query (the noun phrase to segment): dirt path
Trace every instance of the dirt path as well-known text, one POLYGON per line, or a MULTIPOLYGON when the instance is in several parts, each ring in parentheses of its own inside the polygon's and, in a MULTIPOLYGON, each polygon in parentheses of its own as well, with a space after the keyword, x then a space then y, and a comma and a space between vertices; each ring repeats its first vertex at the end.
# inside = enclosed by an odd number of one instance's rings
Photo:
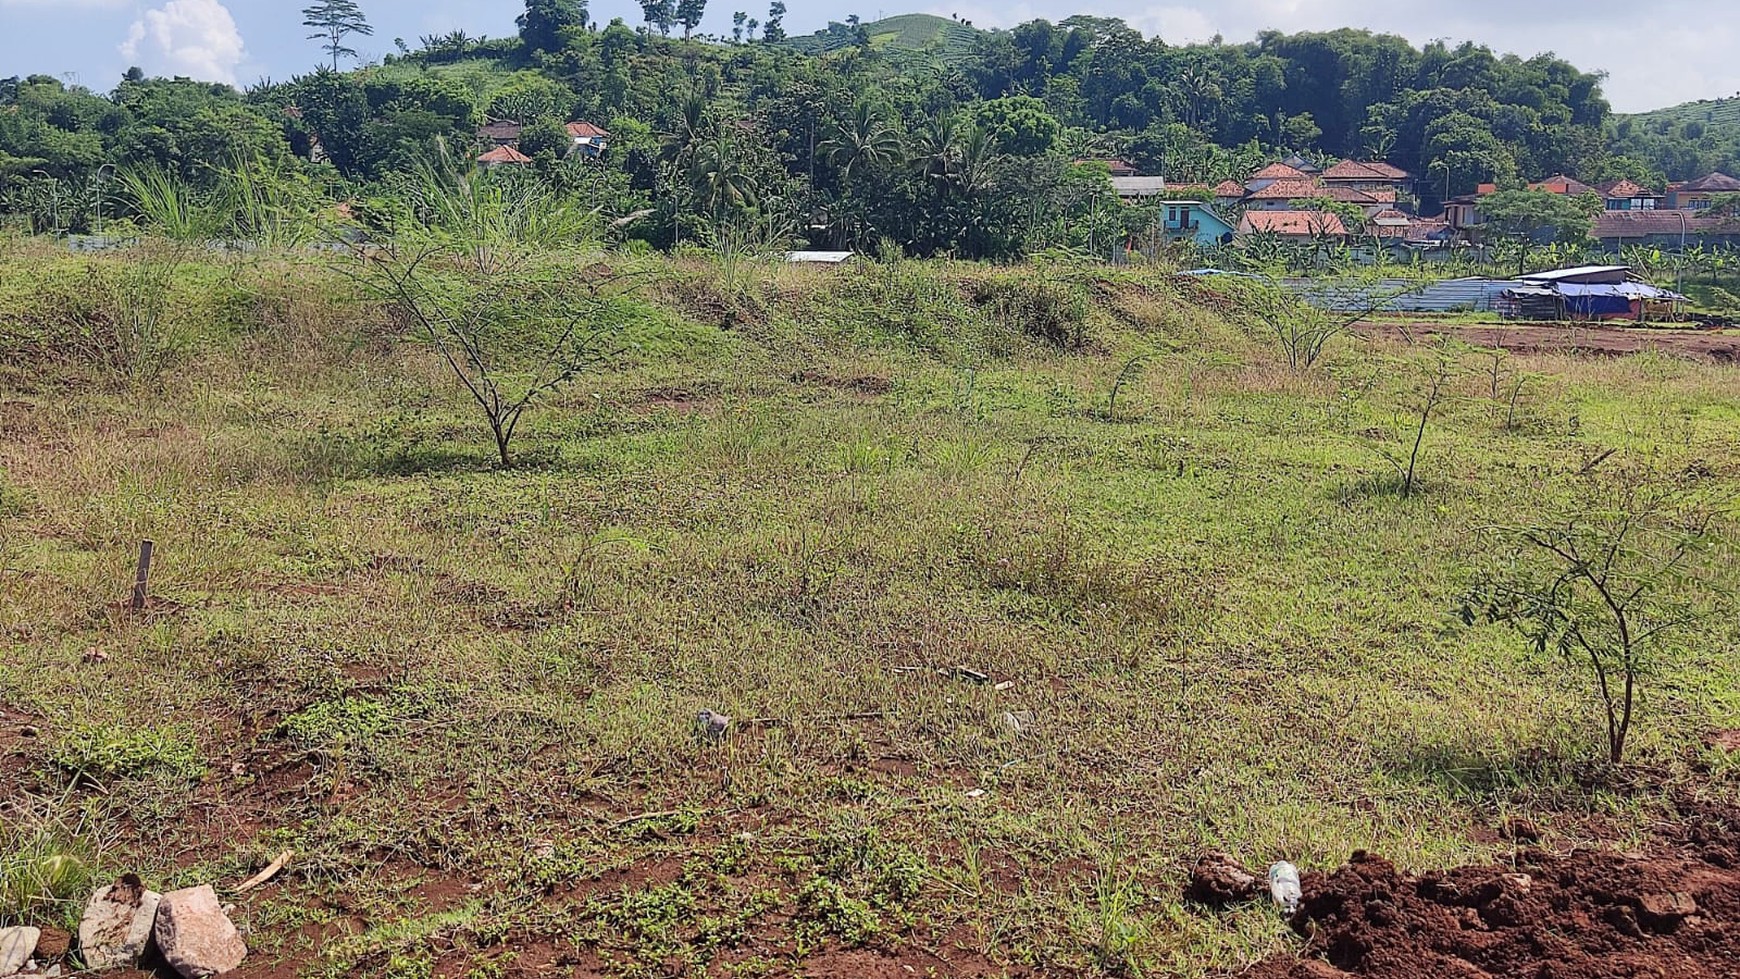
POLYGON ((1439 323, 1401 323, 1393 321, 1368 321, 1355 326, 1361 335, 1419 342, 1446 334, 1469 343, 1521 353, 1584 353, 1624 355, 1651 349, 1706 357, 1723 362, 1740 362, 1740 333, 1683 329, 1643 329, 1601 325, 1544 325, 1526 324, 1481 326, 1439 323))

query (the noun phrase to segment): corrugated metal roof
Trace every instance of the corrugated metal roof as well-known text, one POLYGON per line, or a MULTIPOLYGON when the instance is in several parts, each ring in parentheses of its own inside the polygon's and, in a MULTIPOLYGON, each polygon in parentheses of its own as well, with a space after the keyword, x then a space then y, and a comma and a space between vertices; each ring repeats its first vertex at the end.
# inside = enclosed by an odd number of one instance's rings
POLYGON ((1111 185, 1120 196, 1150 196, 1164 193, 1167 188, 1165 177, 1127 176, 1110 178, 1111 185))
POLYGON ((1573 282, 1579 280, 1607 279, 1613 281, 1623 281, 1624 276, 1631 271, 1629 266, 1618 265, 1600 266, 1592 265, 1547 271, 1529 274, 1519 277, 1527 281, 1536 282, 1573 282))
POLYGON ((1480 278, 1464 278, 1422 284, 1418 281, 1405 279, 1386 279, 1353 285, 1331 285, 1315 279, 1287 279, 1282 284, 1313 306, 1338 312, 1354 312, 1367 309, 1377 312, 1400 313, 1448 313, 1468 311, 1491 311, 1507 289, 1519 288, 1523 284, 1513 280, 1496 280, 1480 278))
POLYGON ((848 251, 794 251, 786 253, 785 260, 789 263, 829 264, 841 264, 853 258, 855 253, 848 251))

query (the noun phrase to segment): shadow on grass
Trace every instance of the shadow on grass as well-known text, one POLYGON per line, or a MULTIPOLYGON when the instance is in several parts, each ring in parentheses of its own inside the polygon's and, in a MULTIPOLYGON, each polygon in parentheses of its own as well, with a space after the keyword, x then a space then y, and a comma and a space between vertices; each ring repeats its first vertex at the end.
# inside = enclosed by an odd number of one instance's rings
POLYGON ((1484 748, 1464 743, 1449 742, 1411 746, 1382 760, 1383 767, 1400 780, 1428 785, 1449 798, 1473 804, 1496 804, 1528 798, 1566 801, 1589 794, 1597 781, 1591 763, 1566 753, 1564 746, 1552 743, 1515 750, 1484 748))
POLYGON ((1406 485, 1402 476, 1392 472, 1368 475, 1338 484, 1332 491, 1336 502, 1346 506, 1359 502, 1386 500, 1402 502, 1419 499, 1431 494, 1432 486, 1417 476, 1411 486, 1406 485))

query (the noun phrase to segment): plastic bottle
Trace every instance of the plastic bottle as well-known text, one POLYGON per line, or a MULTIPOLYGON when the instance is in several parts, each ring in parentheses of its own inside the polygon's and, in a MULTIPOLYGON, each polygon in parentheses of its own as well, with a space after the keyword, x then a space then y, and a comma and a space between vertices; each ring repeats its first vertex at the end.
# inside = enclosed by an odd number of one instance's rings
POLYGON ((1295 914, 1302 896, 1299 873, 1296 867, 1289 862, 1282 861, 1274 864, 1269 868, 1268 877, 1271 894, 1276 904, 1288 915, 1295 914))

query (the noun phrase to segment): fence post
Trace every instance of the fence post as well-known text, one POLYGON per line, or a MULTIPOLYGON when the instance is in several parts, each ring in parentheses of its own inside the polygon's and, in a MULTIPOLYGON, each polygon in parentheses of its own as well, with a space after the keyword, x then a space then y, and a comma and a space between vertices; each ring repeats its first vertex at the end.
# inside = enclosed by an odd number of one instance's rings
POLYGON ((154 541, 147 539, 141 541, 131 604, 133 611, 142 611, 145 607, 148 589, 150 570, 154 549, 154 541))

